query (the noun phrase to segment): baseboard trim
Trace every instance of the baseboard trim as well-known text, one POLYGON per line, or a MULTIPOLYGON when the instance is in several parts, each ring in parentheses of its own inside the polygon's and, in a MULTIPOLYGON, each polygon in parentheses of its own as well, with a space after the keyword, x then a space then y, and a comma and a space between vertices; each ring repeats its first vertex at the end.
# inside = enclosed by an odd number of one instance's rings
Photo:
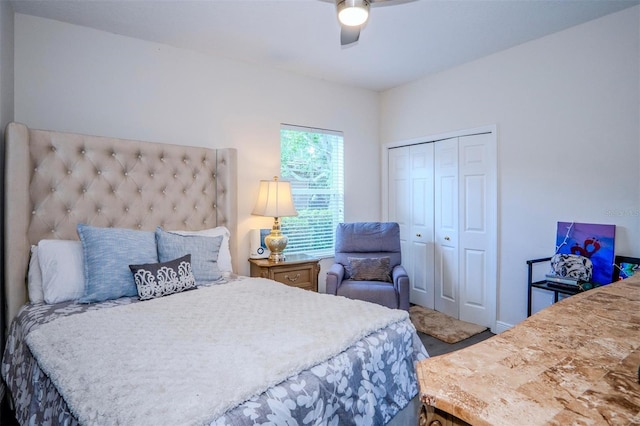
POLYGON ((495 334, 499 334, 505 331, 506 331, 514 326, 513 324, 505 323, 506 322, 497 321, 494 328, 491 331, 495 334))

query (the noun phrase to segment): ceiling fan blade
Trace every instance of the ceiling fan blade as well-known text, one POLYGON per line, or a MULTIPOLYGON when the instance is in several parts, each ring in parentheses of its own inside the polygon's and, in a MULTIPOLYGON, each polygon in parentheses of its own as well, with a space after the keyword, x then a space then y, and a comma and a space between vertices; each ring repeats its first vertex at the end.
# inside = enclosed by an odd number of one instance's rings
POLYGON ((359 40, 360 30, 361 28, 358 26, 353 27, 341 25, 341 32, 340 37, 341 45, 344 46, 357 42, 359 40))

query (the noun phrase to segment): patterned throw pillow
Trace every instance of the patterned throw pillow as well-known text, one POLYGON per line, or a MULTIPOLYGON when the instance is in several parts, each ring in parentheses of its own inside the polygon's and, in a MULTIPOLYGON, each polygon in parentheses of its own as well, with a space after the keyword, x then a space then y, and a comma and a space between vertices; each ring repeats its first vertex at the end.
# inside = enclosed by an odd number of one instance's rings
POLYGON ((135 265, 129 265, 134 278, 140 300, 147 300, 181 292, 187 290, 196 288, 196 283, 192 273, 190 260, 192 255, 188 254, 180 258, 168 262, 151 264, 135 265))
POLYGON ((351 280, 375 281, 392 282, 390 271, 390 257, 368 258, 356 258, 348 257, 349 265, 347 268, 351 280))
POLYGON ((558 276, 571 278, 588 283, 592 278, 593 266, 592 261, 588 258, 583 256, 571 254, 555 254, 551 259, 551 267, 554 273, 558 276))

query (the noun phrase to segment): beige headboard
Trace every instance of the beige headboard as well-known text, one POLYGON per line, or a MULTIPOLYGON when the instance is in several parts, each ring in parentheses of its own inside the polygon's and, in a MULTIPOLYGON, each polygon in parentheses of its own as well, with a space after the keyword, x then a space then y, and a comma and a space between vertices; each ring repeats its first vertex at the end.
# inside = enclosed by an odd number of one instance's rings
POLYGON ((81 222, 97 226, 153 230, 158 226, 171 230, 200 230, 225 225, 231 232, 231 251, 236 272, 237 192, 237 154, 235 149, 211 149, 30 129, 20 123, 9 123, 5 135, 5 246, 4 273, 6 328, 10 324, 20 307, 27 301, 26 276, 31 245, 43 239, 78 239, 76 225, 81 222))

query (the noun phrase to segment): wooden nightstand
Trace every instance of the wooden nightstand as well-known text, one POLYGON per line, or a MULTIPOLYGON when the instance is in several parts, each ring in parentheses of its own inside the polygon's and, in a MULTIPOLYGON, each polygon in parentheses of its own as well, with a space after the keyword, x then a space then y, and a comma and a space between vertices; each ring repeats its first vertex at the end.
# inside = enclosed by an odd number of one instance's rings
POLYGON ((276 263, 271 262, 267 259, 249 259, 250 265, 250 277, 257 277, 268 278, 287 285, 314 291, 318 291, 318 275, 320 270, 319 259, 306 255, 301 254, 297 255, 286 255, 286 261, 276 263))

